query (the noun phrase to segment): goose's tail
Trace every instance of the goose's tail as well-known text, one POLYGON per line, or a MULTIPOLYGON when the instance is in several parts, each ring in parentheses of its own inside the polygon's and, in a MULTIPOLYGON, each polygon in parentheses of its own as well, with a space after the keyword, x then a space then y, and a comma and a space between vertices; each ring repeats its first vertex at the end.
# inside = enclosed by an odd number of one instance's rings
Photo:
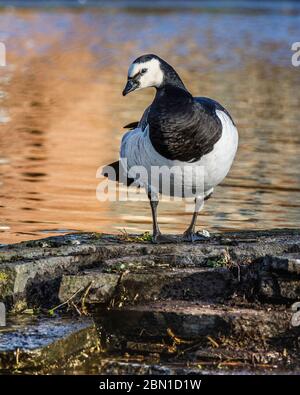
POLYGON ((123 184, 127 186, 129 186, 134 182, 134 178, 129 178, 125 173, 119 160, 117 161, 105 166, 102 171, 102 175, 106 177, 110 180, 118 182, 123 184))

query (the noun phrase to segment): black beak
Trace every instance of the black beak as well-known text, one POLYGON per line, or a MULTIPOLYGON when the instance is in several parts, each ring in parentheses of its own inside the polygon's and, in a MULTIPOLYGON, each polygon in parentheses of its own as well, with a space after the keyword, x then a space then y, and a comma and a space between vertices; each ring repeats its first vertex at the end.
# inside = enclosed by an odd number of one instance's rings
POLYGON ((131 79, 132 80, 128 80, 126 85, 122 93, 124 95, 122 96, 126 96, 129 93, 135 90, 139 85, 140 84, 136 81, 131 79))

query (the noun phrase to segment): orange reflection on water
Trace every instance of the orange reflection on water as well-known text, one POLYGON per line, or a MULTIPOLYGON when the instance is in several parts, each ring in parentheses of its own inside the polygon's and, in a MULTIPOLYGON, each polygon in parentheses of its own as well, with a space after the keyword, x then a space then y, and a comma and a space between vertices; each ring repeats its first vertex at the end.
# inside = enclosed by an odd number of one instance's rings
MULTIPOLYGON (((111 25, 103 27, 105 34, 92 33, 95 27, 83 13, 67 11, 67 26, 56 29, 56 23, 60 20, 55 13, 31 11, 17 11, 9 15, 5 30, 12 31, 8 20, 16 21, 19 27, 26 26, 26 34, 15 35, 14 42, 15 49, 9 52, 9 67, 1 70, 0 135, 0 243, 9 243, 72 230, 114 232, 124 228, 132 232, 151 230, 151 217, 148 202, 98 202, 96 198, 96 172, 99 166, 117 160, 123 125, 139 119, 145 107, 151 102, 154 92, 150 90, 138 92, 125 98, 121 96, 129 62, 141 52, 141 44, 138 40, 138 33, 142 28, 151 30, 153 18, 147 26, 141 16, 136 16, 136 24, 132 25, 128 16, 116 13, 111 25), (118 38, 119 29, 128 30, 129 38, 118 38), (135 31, 137 39, 131 39, 135 31)), ((215 61, 209 57, 215 43, 210 28, 205 33, 210 46, 200 48, 195 39, 198 30, 186 31, 186 36, 174 34, 172 40, 167 37, 148 45, 147 52, 155 52, 170 61, 180 73, 193 94, 212 97, 224 104, 233 115, 240 131, 240 145, 238 155, 230 174, 206 204, 198 225, 210 230, 286 227, 298 227, 300 218, 299 111, 299 74, 291 67, 268 64, 256 58, 248 57, 247 48, 230 48, 242 59, 240 64, 217 71, 215 61), (184 57, 173 50, 181 46, 185 52, 184 57)), ((172 232, 183 231, 190 220, 190 214, 185 212, 183 203, 161 203, 158 210, 163 231, 172 232)), ((103 21, 103 15, 99 10, 99 20, 103 21)), ((177 24, 176 14, 172 23, 177 24)), ((264 48, 271 53, 273 48, 264 48)))

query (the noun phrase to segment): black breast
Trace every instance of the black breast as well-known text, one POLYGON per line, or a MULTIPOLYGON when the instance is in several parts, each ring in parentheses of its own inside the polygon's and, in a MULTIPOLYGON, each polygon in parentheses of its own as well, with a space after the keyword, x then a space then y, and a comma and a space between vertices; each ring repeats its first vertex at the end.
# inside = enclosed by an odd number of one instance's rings
POLYGON ((215 111, 220 110, 227 112, 221 105, 213 100, 206 98, 193 98, 187 90, 178 88, 170 87, 165 87, 162 92, 157 92, 155 99, 151 106, 147 119, 150 131, 150 139, 155 149, 163 156, 168 159, 192 162, 199 160, 202 156, 212 151, 215 144, 220 138, 222 134, 222 124, 215 111))

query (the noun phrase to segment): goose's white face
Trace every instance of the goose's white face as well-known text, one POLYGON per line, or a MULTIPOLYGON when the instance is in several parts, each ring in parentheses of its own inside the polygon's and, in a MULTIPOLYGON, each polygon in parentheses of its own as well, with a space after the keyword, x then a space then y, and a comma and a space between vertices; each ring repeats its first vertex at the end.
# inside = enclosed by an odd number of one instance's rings
POLYGON ((160 67, 160 63, 158 59, 154 58, 150 60, 142 63, 132 63, 128 71, 128 80, 125 88, 123 92, 123 96, 135 90, 139 90, 148 87, 158 87, 162 84, 163 80, 163 72, 160 67))

